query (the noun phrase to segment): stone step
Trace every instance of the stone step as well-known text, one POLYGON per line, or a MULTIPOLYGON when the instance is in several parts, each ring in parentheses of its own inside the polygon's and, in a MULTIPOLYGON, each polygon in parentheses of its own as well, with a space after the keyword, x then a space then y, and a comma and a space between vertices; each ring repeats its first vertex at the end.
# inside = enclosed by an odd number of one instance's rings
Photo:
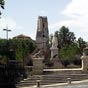
POLYGON ((32 78, 34 79, 30 79, 23 81, 20 82, 27 82, 39 80, 54 80, 54 81, 58 80, 62 81, 60 80, 66 80, 67 78, 71 78, 72 80, 76 80, 81 79, 79 80, 84 79, 88 79, 88 76, 83 76, 85 77, 79 76, 81 77, 75 76, 77 77, 73 77, 69 76, 71 77, 67 76, 69 77, 59 77, 55 78, 57 77, 53 78, 55 77, 51 78, 47 77, 39 79, 35 78, 36 79, 32 78))
POLYGON ((83 74, 82 69, 83 68, 77 68, 75 69, 45 69, 43 70, 43 74, 47 75, 46 74, 52 75, 56 75, 69 74, 83 74))
POLYGON ((88 74, 72 74, 68 75, 70 74, 66 74, 64 75, 40 75, 42 76, 38 75, 40 76, 37 75, 28 77, 28 78, 22 81, 17 84, 19 86, 25 86, 36 85, 36 81, 39 80, 41 80, 41 85, 45 85, 58 83, 62 83, 67 82, 67 78, 71 78, 72 81, 77 81, 81 80, 88 79, 88 74))

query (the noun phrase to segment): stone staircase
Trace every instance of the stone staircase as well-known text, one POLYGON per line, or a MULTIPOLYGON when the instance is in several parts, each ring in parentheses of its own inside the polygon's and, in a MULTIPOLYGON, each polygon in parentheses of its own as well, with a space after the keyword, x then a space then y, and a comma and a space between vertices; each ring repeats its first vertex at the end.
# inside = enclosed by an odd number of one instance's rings
POLYGON ((70 75, 71 74, 83 74, 82 68, 72 68, 68 69, 45 69, 43 70, 43 74, 44 74, 48 75, 46 74, 56 75, 60 75, 64 74, 62 75, 66 74, 70 75))
POLYGON ((41 85, 46 85, 58 83, 66 83, 68 78, 71 78, 72 81, 78 81, 86 79, 88 79, 88 74, 62 74, 56 75, 52 74, 54 75, 36 75, 30 76, 26 79, 21 81, 16 85, 21 87, 22 86, 29 86, 36 85, 36 81, 38 80, 42 80, 40 82, 41 85))

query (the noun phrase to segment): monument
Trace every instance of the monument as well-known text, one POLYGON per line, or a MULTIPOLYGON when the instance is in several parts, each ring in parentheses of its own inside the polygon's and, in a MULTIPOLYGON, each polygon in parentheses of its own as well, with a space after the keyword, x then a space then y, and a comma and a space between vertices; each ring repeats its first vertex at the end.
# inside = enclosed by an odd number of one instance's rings
POLYGON ((84 72, 88 72, 88 47, 87 47, 83 49, 83 56, 81 57, 82 61, 82 71, 84 72))
POLYGON ((44 60, 46 60, 48 58, 49 46, 49 38, 48 25, 47 17, 45 17, 39 16, 38 19, 37 24, 37 28, 36 39, 37 47, 35 51, 34 52, 34 56, 38 55, 39 54, 43 55, 44 56, 44 60))
POLYGON ((54 36, 52 40, 52 47, 50 48, 51 52, 51 60, 55 59, 53 58, 58 58, 58 46, 57 48, 58 44, 57 37, 54 36))
POLYGON ((37 26, 36 40, 37 47, 32 56, 33 64, 33 70, 32 68, 33 72, 32 70, 33 74, 42 74, 43 72, 43 62, 46 62, 48 58, 49 54, 48 56, 49 50, 49 38, 48 25, 47 17, 38 16, 40 17, 38 17, 37 26))
POLYGON ((62 65, 59 58, 58 50, 59 50, 57 46, 58 46, 58 42, 57 37, 53 36, 52 43, 52 47, 50 48, 51 52, 51 60, 54 64, 54 68, 62 68, 62 65))

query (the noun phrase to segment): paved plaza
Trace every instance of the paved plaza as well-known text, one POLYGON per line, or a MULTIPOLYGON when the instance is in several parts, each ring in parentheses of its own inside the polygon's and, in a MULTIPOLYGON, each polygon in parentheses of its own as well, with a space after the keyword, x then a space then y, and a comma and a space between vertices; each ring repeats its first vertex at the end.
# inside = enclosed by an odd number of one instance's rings
POLYGON ((35 86, 37 85, 33 86, 25 87, 19 87, 22 88, 88 88, 88 80, 85 80, 81 81, 75 81, 70 84, 66 83, 61 83, 49 85, 40 85, 40 87, 35 86))
POLYGON ((87 83, 85 86, 85 84, 79 85, 80 84, 76 85, 70 85, 58 86, 60 85, 56 86, 47 86, 35 87, 37 86, 33 87, 21 87, 24 88, 88 88, 88 87, 87 83))

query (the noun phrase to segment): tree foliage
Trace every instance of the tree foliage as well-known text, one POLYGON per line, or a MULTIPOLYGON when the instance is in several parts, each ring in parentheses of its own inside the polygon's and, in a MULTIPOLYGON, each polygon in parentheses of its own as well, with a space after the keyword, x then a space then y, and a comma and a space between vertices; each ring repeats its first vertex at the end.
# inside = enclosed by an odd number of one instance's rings
POLYGON ((59 53, 60 57, 67 60, 67 59, 70 60, 74 59, 74 56, 78 54, 79 54, 79 52, 78 48, 76 44, 72 44, 66 47, 61 48, 60 52, 59 53))
POLYGON ((82 55, 83 49, 86 45, 86 43, 83 39, 83 38, 80 37, 80 39, 79 37, 77 41, 74 33, 75 32, 71 32, 68 27, 63 26, 58 30, 60 31, 56 31, 54 35, 55 36, 58 38, 58 42, 59 54, 60 59, 61 59, 65 66, 66 66, 70 63, 72 63, 79 64, 80 62, 80 56, 82 55))
MULTIPOLYGON (((0 0, 0 6, 3 10, 4 9, 5 1, 4 0, 0 0)), ((2 14, 0 10, 0 16, 2 14)))
POLYGON ((4 0, 0 0, 0 6, 3 10, 4 8, 5 1, 4 0))
POLYGON ((17 39, 12 39, 8 40, 8 43, 7 40, 1 39, 0 40, 0 55, 2 58, 0 59, 4 59, 5 56, 9 58, 9 59, 14 58, 15 54, 16 55, 16 59, 22 61, 23 61, 23 59, 27 58, 27 56, 31 54, 34 50, 36 46, 34 41, 33 40, 29 40, 19 39, 21 40, 17 39), (15 53, 14 55, 11 55, 9 51, 13 49, 15 53), (9 57, 9 55, 10 55, 10 56, 9 57))
POLYGON ((84 38, 79 37, 77 41, 77 44, 80 51, 82 52, 83 48, 85 48, 87 44, 83 39, 84 38))
POLYGON ((64 26, 62 26, 59 31, 58 34, 59 36, 59 40, 61 44, 59 45, 62 47, 66 46, 73 43, 76 38, 73 32, 70 32, 68 28, 64 26))
POLYGON ((59 52, 59 54, 61 61, 62 61, 64 66, 66 67, 68 65, 72 63, 73 64, 77 65, 81 65, 80 60, 80 56, 79 47, 78 49, 77 44, 73 43, 75 44, 70 44, 70 45, 66 47, 62 47, 59 52))

